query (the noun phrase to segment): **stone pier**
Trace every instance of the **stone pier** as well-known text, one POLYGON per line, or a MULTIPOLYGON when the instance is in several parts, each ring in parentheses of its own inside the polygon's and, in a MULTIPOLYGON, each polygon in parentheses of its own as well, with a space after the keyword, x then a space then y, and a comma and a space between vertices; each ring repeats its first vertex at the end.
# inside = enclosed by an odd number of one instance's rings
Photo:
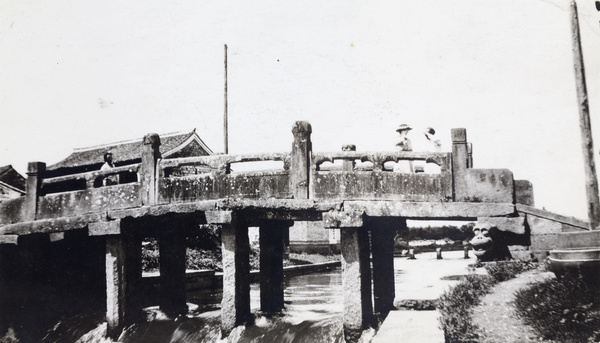
POLYGON ((259 233, 260 255, 260 297, 261 311, 270 314, 277 312, 283 309, 284 305, 284 288, 283 267, 284 237, 285 231, 289 229, 293 222, 265 220, 260 225, 259 233))
POLYGON ((222 246, 223 282, 223 290, 221 322, 221 330, 224 337, 230 334, 235 327, 246 323, 252 321, 252 316, 250 310, 250 277, 248 224, 246 220, 233 211, 207 211, 206 214, 207 223, 223 225, 221 234, 222 246))
POLYGON ((168 317, 175 317, 187 313, 185 282, 186 266, 186 238, 184 230, 181 224, 176 222, 177 225, 161 229, 159 239, 160 267, 160 307, 168 317))
POLYGON ((394 269, 394 239, 396 231, 401 227, 406 227, 406 219, 392 218, 381 219, 368 223, 371 230, 371 235, 373 275, 374 311, 385 317, 389 311, 395 307, 393 303, 395 296, 394 269))

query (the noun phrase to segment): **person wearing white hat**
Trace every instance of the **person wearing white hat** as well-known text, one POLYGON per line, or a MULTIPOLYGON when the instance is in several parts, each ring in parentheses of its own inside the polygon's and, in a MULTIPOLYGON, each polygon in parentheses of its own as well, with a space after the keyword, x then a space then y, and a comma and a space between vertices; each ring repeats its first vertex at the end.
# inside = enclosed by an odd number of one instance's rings
MULTIPOLYGON (((412 127, 406 124, 401 124, 396 131, 398 132, 400 136, 399 140, 396 144, 396 151, 412 151, 412 144, 411 140, 407 136, 412 127)), ((399 173, 413 173, 414 171, 412 161, 408 161, 404 160, 405 161, 399 161, 394 167, 393 171, 399 173)))

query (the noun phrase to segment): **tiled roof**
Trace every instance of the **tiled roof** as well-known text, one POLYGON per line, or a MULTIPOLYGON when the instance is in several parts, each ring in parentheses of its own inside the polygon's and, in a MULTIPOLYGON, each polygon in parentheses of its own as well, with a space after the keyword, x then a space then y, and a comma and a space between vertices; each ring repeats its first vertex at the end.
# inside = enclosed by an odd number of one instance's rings
POLYGON ((13 165, 9 165, 0 167, 0 181, 13 187, 20 190, 25 191, 26 185, 26 179, 11 166, 13 165))
MULTIPOLYGON (((113 161, 116 166, 120 166, 140 162, 143 146, 142 142, 143 138, 133 140, 117 142, 86 148, 74 149, 73 153, 63 160, 53 165, 47 167, 47 171, 57 175, 63 172, 83 172, 99 169, 104 162, 103 157, 105 152, 111 151, 113 156, 113 161)), ((165 159, 193 143, 199 147, 191 156, 204 155, 212 155, 213 153, 194 131, 183 133, 175 133, 160 135, 161 142, 160 151, 165 159)))

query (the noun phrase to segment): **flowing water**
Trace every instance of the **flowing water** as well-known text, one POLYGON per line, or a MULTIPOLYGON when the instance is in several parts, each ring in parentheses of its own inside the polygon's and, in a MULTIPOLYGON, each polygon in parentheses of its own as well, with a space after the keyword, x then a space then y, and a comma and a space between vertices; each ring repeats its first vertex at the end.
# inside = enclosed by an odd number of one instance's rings
MULTIPOLYGON (((251 309, 255 316, 255 324, 237 327, 228 338, 235 343, 263 342, 308 343, 340 343, 344 341, 342 323, 343 299, 341 270, 338 268, 330 271, 308 275, 288 277, 285 281, 285 309, 281 314, 268 318, 260 314, 260 301, 259 286, 255 284, 251 285, 251 309)), ((190 343, 227 342, 221 338, 220 325, 220 303, 222 295, 219 289, 188 294, 188 304, 190 308, 187 316, 176 320, 167 319, 157 308, 146 308, 148 320, 126 328, 119 341, 127 343, 150 342, 180 342, 190 343)), ((435 260, 435 254, 423 254, 415 261, 395 258, 396 299, 417 299, 416 295, 422 296, 427 293, 438 294, 456 281, 440 281, 440 277, 446 275, 456 275, 464 273, 469 260, 465 260, 461 257, 462 252, 448 253, 442 261, 435 260)), ((31 342, 66 343, 70 342, 91 343, 108 343, 113 342, 105 338, 106 332, 104 313, 82 314, 61 320, 37 340, 22 339, 24 327, 16 326, 0 334, 0 343, 15 342, 31 342)))
MULTIPOLYGON (((330 271, 286 278, 284 292, 285 308, 283 312, 272 317, 265 317, 260 312, 260 293, 258 284, 251 284, 251 311, 256 315, 254 324, 236 328, 228 338, 233 342, 239 343, 262 342, 284 342, 291 343, 328 342, 339 343, 343 342, 342 323, 342 287, 341 270, 338 268, 330 271)), ((118 341, 126 343, 149 342, 153 343, 174 342, 190 343, 227 342, 221 337, 220 324, 220 303, 222 295, 219 289, 188 294, 188 304, 190 309, 187 315, 176 320, 168 319, 155 307, 145 309, 147 321, 135 324, 125 329, 118 341)), ((63 319, 58 322, 36 341, 57 343, 78 342, 85 343, 100 342, 104 343, 113 342, 105 338, 106 326, 103 313, 77 315, 63 319)), ((0 343, 9 342, 34 342, 20 333, 18 328, 10 328, 4 337, 0 337, 0 343)))

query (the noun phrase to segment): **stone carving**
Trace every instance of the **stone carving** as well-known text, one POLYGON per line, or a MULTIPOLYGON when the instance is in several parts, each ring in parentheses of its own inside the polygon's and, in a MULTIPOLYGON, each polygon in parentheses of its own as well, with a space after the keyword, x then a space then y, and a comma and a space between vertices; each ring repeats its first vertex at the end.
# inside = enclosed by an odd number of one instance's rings
POLYGON ((498 228, 487 223, 481 223, 476 225, 473 229, 475 235, 470 242, 473 248, 474 253, 477 257, 478 261, 485 262, 490 261, 507 260, 512 258, 506 242, 502 237, 502 233, 498 228))

